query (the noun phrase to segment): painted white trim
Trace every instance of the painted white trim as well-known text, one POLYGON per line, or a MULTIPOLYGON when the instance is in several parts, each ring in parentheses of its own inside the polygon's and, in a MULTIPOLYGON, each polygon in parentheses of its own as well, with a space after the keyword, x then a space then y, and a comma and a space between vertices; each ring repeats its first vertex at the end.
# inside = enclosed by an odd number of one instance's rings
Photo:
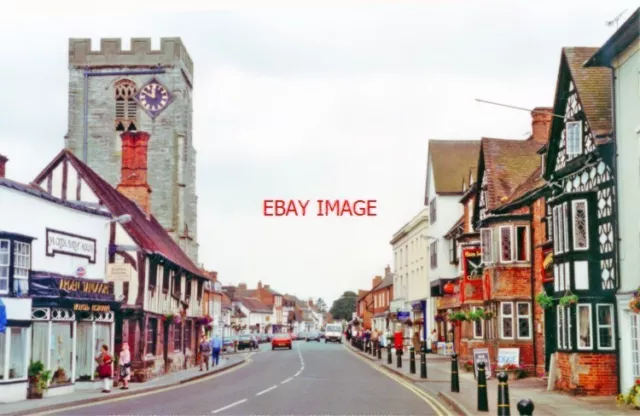
POLYGON ((530 302, 514 302, 516 319, 516 323, 515 327, 517 336, 517 339, 522 340, 531 340, 533 336, 533 331, 534 331, 533 327, 532 316, 532 306, 530 302), (519 329, 520 327, 520 321, 521 317, 522 319, 526 318, 528 323, 529 333, 529 337, 521 337, 519 329), (518 305, 525 304, 528 306, 528 315, 519 315, 518 305))
POLYGON ((610 351, 615 350, 616 346, 616 342, 615 338, 616 334, 615 327, 615 305, 609 304, 598 303, 596 306, 596 320, 597 346, 599 350, 603 350, 610 351), (599 329, 603 327, 605 328, 611 326, 612 335, 611 333, 612 343, 612 347, 602 347, 600 341, 600 333, 599 329), (603 325, 599 325, 598 314, 598 310, 601 306, 605 307, 609 307, 611 311, 611 324, 603 325))
POLYGON ((570 122, 566 122, 565 127, 566 131, 565 135, 566 141, 565 150, 568 158, 572 158, 581 155, 583 152, 583 130, 582 121, 572 121, 570 122), (574 153, 570 153, 569 149, 570 149, 569 139, 570 135, 569 134, 570 126, 577 126, 578 130, 578 150, 574 153))
POLYGON ((590 246, 589 241, 590 234, 589 233, 589 228, 590 224, 589 219, 589 205, 586 199, 578 199, 571 201, 572 207, 571 205, 572 233, 573 237, 572 246, 574 251, 588 251, 590 246), (586 224, 585 222, 586 240, 586 247, 580 248, 576 246, 576 219, 575 215, 576 209, 576 205, 581 202, 584 203, 585 211, 585 216, 586 224))
POLYGON ((513 311, 514 306, 513 302, 500 302, 500 308, 499 312, 500 322, 500 339, 515 339, 515 332, 517 328, 514 321, 515 316, 514 309, 513 311), (504 334, 504 318, 510 318, 512 322, 512 336, 507 338, 504 334), (511 314, 506 316, 503 312, 503 305, 510 304, 511 306, 511 314))
POLYGON ((0 265, 0 267, 7 267, 7 276, 6 280, 7 284, 7 289, 5 290, 0 290, 0 294, 8 294, 11 288, 9 286, 10 278, 9 274, 10 272, 10 268, 12 252, 11 248, 12 244, 10 239, 0 239, 0 242, 7 242, 8 244, 8 262, 10 263, 0 265))
POLYGON ((576 329, 577 343, 578 341, 577 348, 579 350, 593 350, 593 328, 592 305, 588 303, 578 303, 576 307, 576 329), (589 347, 580 347, 580 328, 581 326, 579 309, 582 307, 587 307, 589 311, 589 326, 588 324, 589 332, 589 347))

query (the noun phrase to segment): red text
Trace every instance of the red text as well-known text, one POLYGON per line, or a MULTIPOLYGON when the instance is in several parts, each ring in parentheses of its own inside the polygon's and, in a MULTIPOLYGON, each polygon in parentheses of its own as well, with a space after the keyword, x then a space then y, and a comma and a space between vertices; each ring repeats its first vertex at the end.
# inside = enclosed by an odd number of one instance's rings
POLYGON ((307 207, 310 201, 308 200, 263 200, 263 216, 287 216, 291 215, 296 216, 305 216, 307 207))
POLYGON ((317 200, 318 211, 317 216, 377 216, 376 210, 377 206, 377 200, 358 200, 354 201, 344 200, 317 200))

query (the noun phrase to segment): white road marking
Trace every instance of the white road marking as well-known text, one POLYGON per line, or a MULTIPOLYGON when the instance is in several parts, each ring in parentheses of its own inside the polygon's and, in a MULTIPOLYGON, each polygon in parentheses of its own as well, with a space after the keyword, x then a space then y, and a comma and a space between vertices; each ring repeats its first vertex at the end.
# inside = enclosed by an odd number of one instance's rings
POLYGON ((291 376, 290 378, 287 379, 281 382, 281 384, 284 384, 292 380, 291 376))
POLYGON ((256 394, 256 396, 259 396, 268 392, 272 390, 277 388, 277 385, 275 385, 262 391, 256 394))
POLYGON ((223 407, 211 412, 213 414, 215 414, 228 409, 235 406, 245 402, 247 401, 246 397, 245 399, 240 400, 227 406, 223 407))
POLYGON ((295 377, 299 376, 301 373, 301 371, 299 371, 293 376, 295 377))

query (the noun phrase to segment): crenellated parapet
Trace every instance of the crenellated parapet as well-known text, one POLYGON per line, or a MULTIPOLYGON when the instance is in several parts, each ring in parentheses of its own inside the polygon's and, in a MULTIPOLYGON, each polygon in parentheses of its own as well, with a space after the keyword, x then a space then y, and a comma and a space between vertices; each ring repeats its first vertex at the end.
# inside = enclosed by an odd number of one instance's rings
POLYGON ((181 38, 161 38, 160 50, 151 49, 151 38, 132 38, 130 50, 122 50, 121 38, 106 38, 100 39, 100 49, 96 51, 92 50, 90 38, 69 38, 69 64, 73 67, 96 67, 113 66, 140 67, 180 65, 192 80, 193 74, 193 63, 181 38))

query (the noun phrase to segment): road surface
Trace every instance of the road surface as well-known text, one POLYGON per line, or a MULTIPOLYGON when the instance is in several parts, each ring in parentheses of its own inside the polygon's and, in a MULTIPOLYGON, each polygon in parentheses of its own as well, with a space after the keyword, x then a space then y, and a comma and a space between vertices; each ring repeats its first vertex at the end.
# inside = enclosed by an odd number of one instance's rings
POLYGON ((263 345, 260 351, 251 357, 252 362, 216 377, 169 388, 159 392, 142 393, 138 396, 117 398, 92 405, 83 405, 40 414, 67 416, 78 415, 284 415, 446 415, 453 414, 433 398, 414 386, 374 366, 365 358, 360 357, 339 344, 296 341, 292 350, 272 350, 268 344, 263 345))

